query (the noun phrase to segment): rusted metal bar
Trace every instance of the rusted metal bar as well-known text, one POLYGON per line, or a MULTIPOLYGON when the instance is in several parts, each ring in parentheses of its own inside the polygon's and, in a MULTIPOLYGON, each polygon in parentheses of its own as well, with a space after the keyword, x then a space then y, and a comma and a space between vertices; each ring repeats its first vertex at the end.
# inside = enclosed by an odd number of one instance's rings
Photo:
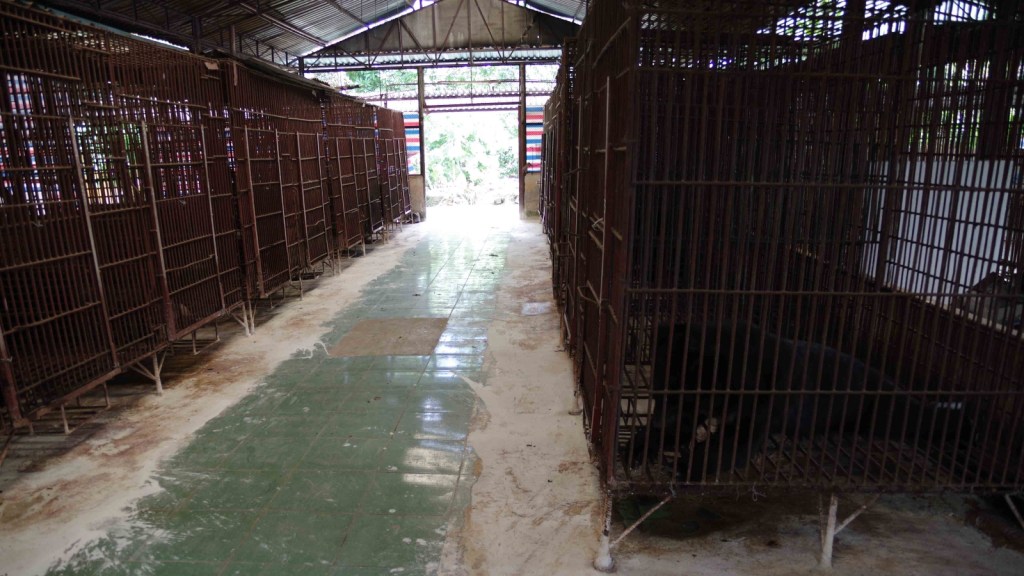
POLYGON ((167 330, 169 334, 175 334, 175 316, 170 296, 170 291, 167 276, 167 268, 164 254, 164 250, 159 223, 159 216, 157 207, 156 190, 152 180, 152 171, 148 133, 148 127, 144 124, 140 127, 143 161, 145 169, 143 174, 144 190, 147 194, 152 212, 153 225, 153 233, 155 237, 157 262, 156 278, 163 295, 163 303, 167 324, 167 330))
MULTIPOLYGON (((0 299, 0 397, 13 426, 31 425, 32 419, 59 408, 133 365, 159 359, 172 340, 192 335, 197 328, 241 309, 251 325, 250 300, 274 293, 304 270, 330 257, 327 179, 321 138, 325 131, 324 90, 303 80, 233 62, 199 57, 11 3, 1 3, 0 12, 0 180, 0 299), (295 192, 286 205, 277 163, 295 163, 295 192), (284 158, 274 134, 297 134, 296 153, 284 158), (287 247, 303 247, 292 263, 287 247)), ((358 128, 346 136, 360 138, 365 195, 379 184, 372 108, 359 104, 358 128)), ((356 219, 345 234, 351 247, 362 240, 358 201, 342 208, 343 219, 356 219)), ((347 174, 348 193, 354 191, 354 174, 347 174)))
POLYGON ((1024 57, 1021 23, 1003 11, 963 10, 940 4, 908 8, 853 1, 829 11, 801 1, 707 7, 607 2, 594 5, 561 70, 547 113, 542 212, 552 251, 554 284, 584 404, 585 425, 609 486, 615 491, 663 494, 674 488, 797 487, 871 491, 1020 490, 1024 466, 1015 455, 1024 447, 1024 273, 1020 256, 1020 192, 1015 184, 1024 153, 1001 136, 1024 134, 1024 100, 1011 98, 1024 57), (612 122, 608 110, 632 111, 612 122))

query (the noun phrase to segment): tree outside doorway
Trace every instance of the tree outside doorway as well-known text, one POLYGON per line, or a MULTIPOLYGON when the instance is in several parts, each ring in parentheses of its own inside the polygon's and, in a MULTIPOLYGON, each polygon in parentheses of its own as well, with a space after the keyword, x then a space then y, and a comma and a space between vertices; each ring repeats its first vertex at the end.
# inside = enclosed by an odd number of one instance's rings
POLYGON ((427 168, 426 181, 428 206, 448 205, 500 204, 518 201, 517 117, 515 111, 485 112, 435 113, 427 115, 425 122, 427 168))

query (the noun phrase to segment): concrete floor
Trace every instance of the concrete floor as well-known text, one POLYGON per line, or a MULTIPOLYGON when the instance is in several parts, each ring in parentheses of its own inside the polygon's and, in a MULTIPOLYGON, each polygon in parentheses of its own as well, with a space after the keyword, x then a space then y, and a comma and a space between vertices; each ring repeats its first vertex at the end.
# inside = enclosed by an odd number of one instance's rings
MULTIPOLYGON (((514 206, 476 211, 433 209, 426 223, 412 225, 335 276, 326 276, 301 300, 291 299, 260 322, 255 336, 233 335, 167 381, 164 396, 148 395, 112 413, 100 427, 83 429, 67 453, 26 464, 9 459, 0 482, 0 574, 314 575, 319 574, 591 574, 602 517, 601 489, 586 447, 580 418, 567 414, 572 399, 570 362, 560 347, 546 244, 536 221, 519 221, 514 206), (376 330, 383 336, 375 343, 364 337, 376 330)), ((686 498, 654 517, 615 551, 620 574, 788 574, 814 571, 816 548, 815 509, 805 495, 768 498, 741 494, 729 499, 686 498)), ((1024 557, 1013 548, 1014 536, 999 539, 965 525, 972 509, 963 498, 886 497, 848 528, 837 545, 835 574, 1022 574, 1024 557)), ((641 513, 644 505, 628 501, 616 507, 618 524, 641 513)))

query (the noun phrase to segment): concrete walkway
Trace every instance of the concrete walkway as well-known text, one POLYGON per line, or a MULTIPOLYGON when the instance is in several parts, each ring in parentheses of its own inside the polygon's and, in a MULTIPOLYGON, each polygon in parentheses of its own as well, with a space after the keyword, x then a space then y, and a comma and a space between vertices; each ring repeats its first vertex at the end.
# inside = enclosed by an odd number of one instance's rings
MULTIPOLYGON (((470 226, 441 228, 406 251, 397 266, 365 287, 359 300, 337 313, 316 346, 280 364, 253 392, 203 426, 183 449, 159 466, 156 477, 162 489, 133 503, 130 516, 50 570, 49 574, 137 574, 212 575, 423 574, 436 571, 447 530, 464 512, 474 478, 473 453, 465 444, 477 398, 465 381, 486 382, 484 365, 488 326, 495 315, 495 294, 505 267, 512 220, 503 228, 470 226), (385 345, 375 355, 333 356, 327 353, 356 328, 372 332, 378 319, 406 319, 397 326, 425 318, 442 319, 440 332, 420 355, 389 355, 385 345)), ((381 341, 395 342, 403 338, 394 322, 382 324, 381 341)))

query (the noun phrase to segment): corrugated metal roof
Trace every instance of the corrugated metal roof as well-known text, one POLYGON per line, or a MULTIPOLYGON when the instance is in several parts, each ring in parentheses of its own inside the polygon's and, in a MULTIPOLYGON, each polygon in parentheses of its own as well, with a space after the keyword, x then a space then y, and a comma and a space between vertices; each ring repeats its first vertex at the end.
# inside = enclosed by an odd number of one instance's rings
MULTIPOLYGON (((193 22, 200 22, 202 40, 206 46, 230 49, 231 30, 251 50, 257 43, 261 49, 287 53, 289 60, 316 50, 409 11, 434 4, 434 0, 305 0, 105 0, 101 4, 90 0, 43 0, 43 4, 66 10, 119 27, 138 30, 155 37, 181 44, 193 42, 193 22)), ((504 0, 510 3, 569 19, 582 20, 587 0, 504 0)))
POLYGON ((559 16, 571 19, 578 22, 582 21, 586 13, 586 0, 528 0, 526 7, 533 8, 559 16))

